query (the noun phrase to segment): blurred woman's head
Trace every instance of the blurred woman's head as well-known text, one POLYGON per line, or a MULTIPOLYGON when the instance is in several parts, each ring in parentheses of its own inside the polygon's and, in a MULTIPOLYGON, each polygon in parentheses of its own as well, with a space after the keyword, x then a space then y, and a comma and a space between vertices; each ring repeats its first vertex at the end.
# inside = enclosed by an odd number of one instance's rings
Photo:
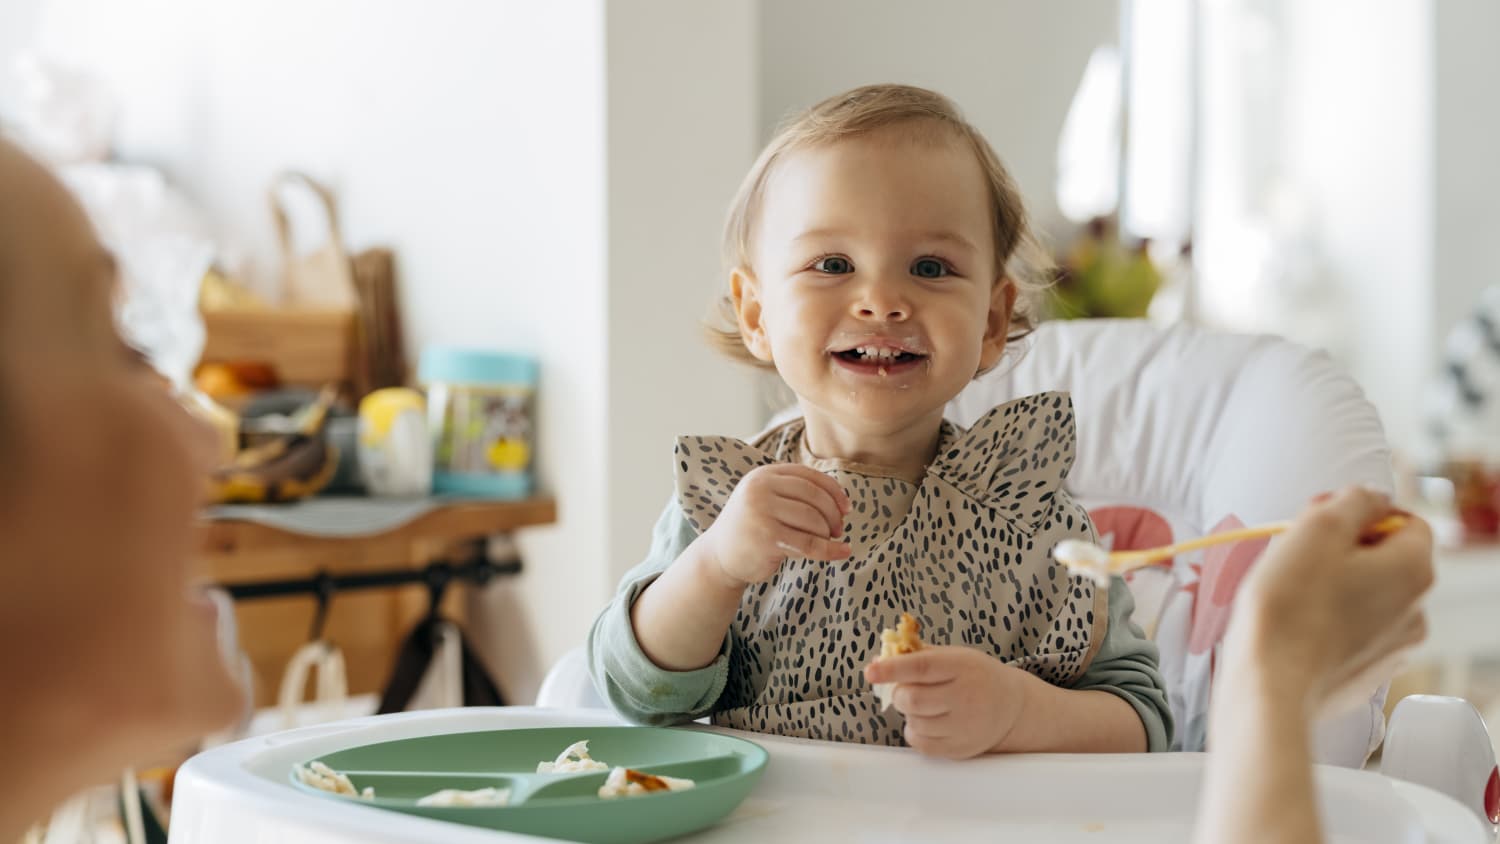
POLYGON ((234 717, 239 696, 218 658, 212 605, 190 589, 190 566, 195 550, 193 525, 213 447, 210 437, 170 398, 161 381, 119 337, 113 322, 114 262, 95 237, 84 213, 55 178, 14 147, 0 140, 0 632, 0 676, 6 677, 5 722, 24 735, 0 741, 11 750, 20 741, 48 741, 78 776, 98 777, 146 754, 169 751, 234 717))

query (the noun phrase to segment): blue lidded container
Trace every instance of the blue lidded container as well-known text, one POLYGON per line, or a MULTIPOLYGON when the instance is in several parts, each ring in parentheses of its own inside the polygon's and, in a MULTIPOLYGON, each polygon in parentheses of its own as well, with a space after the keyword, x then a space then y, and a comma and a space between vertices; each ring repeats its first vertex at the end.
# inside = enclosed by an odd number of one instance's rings
POLYGON ((431 345, 422 351, 418 377, 426 388, 429 423, 434 443, 433 491, 438 494, 506 499, 524 498, 533 492, 533 458, 535 447, 534 402, 539 370, 535 358, 492 351, 431 345))

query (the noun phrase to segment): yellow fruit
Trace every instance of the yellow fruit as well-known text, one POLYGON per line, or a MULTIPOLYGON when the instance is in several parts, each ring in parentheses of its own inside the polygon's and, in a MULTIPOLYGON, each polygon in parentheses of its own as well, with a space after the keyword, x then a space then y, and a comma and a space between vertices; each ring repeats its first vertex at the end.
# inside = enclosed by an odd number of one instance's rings
POLYGON ((251 389, 239 379, 232 367, 226 364, 214 363, 207 363, 200 366, 195 375, 195 384, 201 392, 215 399, 230 399, 244 397, 250 393, 251 389))
POLYGON ((230 464, 215 470, 210 478, 209 491, 213 503, 255 503, 292 501, 311 496, 323 490, 331 480, 337 468, 339 453, 322 435, 328 412, 336 396, 334 391, 325 389, 319 399, 300 413, 300 431, 278 437, 238 453, 230 464))
POLYGON ((265 308, 265 303, 256 294, 225 276, 215 269, 211 269, 205 273, 200 290, 199 308, 206 311, 215 311, 265 308))
POLYGON ((378 444, 387 437, 398 416, 404 412, 413 411, 422 419, 425 414, 425 400, 420 392, 407 388, 382 388, 370 393, 361 400, 359 407, 359 415, 362 421, 360 438, 363 444, 369 446, 378 444))

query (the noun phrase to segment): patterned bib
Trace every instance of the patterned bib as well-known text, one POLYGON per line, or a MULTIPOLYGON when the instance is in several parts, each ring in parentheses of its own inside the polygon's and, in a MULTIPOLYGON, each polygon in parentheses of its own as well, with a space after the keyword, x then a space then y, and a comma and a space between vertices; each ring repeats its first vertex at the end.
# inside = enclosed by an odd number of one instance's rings
POLYGON ((972 646, 1058 685, 1069 685, 1086 669, 1105 634, 1107 592, 1072 576, 1049 556, 1062 538, 1093 538, 1087 515, 1061 488, 1075 456, 1073 405, 1066 393, 1045 393, 999 405, 967 431, 944 421, 935 460, 916 483, 871 466, 807 458, 801 418, 779 426, 749 444, 730 437, 683 437, 676 444, 678 504, 699 533, 709 529, 743 476, 760 465, 802 461, 835 477, 853 502, 843 534, 852 545, 852 557, 834 562, 789 558, 769 580, 748 587, 732 625, 728 683, 712 718, 717 725, 789 736, 900 746, 904 719, 894 708, 882 712, 861 671, 879 652, 879 632, 906 611, 919 619, 926 644, 972 646))

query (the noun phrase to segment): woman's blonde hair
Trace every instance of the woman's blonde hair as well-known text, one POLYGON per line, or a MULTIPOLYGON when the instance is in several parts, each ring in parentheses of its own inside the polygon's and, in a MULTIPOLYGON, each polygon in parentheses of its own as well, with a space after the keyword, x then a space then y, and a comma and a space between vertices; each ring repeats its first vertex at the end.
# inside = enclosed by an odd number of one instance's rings
MULTIPOLYGON (((930 128, 937 134, 959 139, 972 149, 984 172, 992 219, 996 263, 1018 290, 1007 340, 1017 340, 1034 331, 1041 297, 1051 265, 1031 232, 1028 217, 1014 181, 988 142, 947 97, 926 89, 907 85, 883 84, 860 87, 824 100, 783 123, 746 175, 730 207, 722 244, 726 272, 738 267, 750 268, 754 228, 764 190, 774 166, 790 152, 859 137, 896 125, 930 128)), ((717 299, 705 327, 711 345, 735 360, 769 369, 773 365, 755 358, 744 345, 732 296, 726 292, 717 299)))

